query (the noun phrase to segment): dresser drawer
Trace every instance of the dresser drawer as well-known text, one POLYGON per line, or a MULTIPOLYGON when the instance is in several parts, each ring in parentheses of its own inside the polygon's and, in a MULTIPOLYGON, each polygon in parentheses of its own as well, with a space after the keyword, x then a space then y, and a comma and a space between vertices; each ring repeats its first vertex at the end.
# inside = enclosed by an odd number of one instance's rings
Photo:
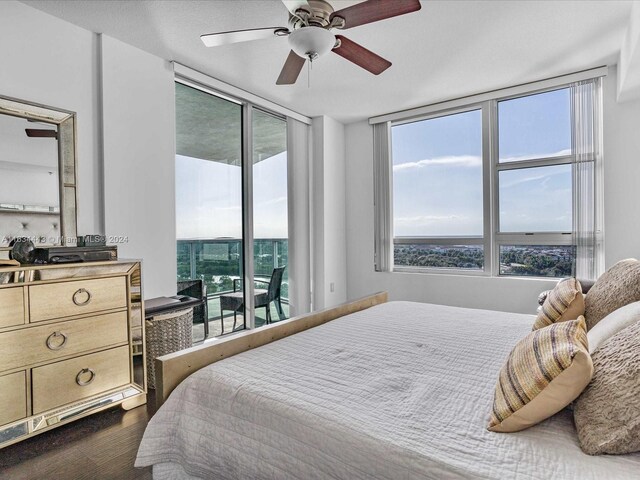
POLYGON ((62 357, 128 342, 127 311, 114 313, 38 326, 8 332, 0 333, 0 370, 5 371, 36 363, 55 360, 62 357))
POLYGON ((29 286, 30 321, 33 322, 95 312, 127 306, 126 277, 114 277, 99 279, 75 281, 29 286))
POLYGON ((123 346, 97 353, 86 355, 32 369, 33 415, 70 403, 75 402, 130 383, 130 346, 123 346))
POLYGON ((25 372, 21 371, 16 373, 0 377, 0 425, 2 425, 27 417, 27 405, 26 378, 25 372))
POLYGON ((0 328, 11 326, 25 324, 24 292, 23 287, 13 287, 0 289, 0 328))

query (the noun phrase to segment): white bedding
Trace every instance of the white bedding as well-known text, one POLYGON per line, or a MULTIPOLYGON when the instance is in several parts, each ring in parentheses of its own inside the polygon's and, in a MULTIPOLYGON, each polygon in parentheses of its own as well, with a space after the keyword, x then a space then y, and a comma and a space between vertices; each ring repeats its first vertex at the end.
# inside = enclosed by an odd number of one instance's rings
POLYGON ((522 479, 585 479, 640 478, 640 454, 591 457, 580 452, 571 414, 567 410, 526 431, 510 434, 493 433, 486 430, 497 374, 513 345, 531 330, 533 316, 406 302, 391 302, 329 322, 324 325, 210 365, 185 380, 150 421, 139 450, 135 466, 154 465, 154 478, 261 479, 349 479, 382 479, 397 480, 465 478, 522 479))

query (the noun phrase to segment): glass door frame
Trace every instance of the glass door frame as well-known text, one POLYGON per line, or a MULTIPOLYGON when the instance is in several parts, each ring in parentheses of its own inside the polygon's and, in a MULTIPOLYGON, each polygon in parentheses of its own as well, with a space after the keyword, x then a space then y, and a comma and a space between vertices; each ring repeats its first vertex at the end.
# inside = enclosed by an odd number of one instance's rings
POLYGON ((254 275, 254 264, 253 201, 253 106, 247 102, 243 103, 241 120, 242 124, 242 156, 241 160, 242 170, 242 207, 243 263, 244 324, 246 329, 251 330, 255 328, 254 275))
MULTIPOLYGON (((254 237, 253 170, 253 113, 256 109, 283 120, 288 124, 286 116, 264 107, 255 105, 251 102, 244 99, 231 96, 194 81, 176 76, 174 82, 199 90, 203 92, 237 104, 241 106, 241 138, 242 146, 241 150, 242 226, 242 268, 244 312, 244 323, 247 330, 255 329, 255 293, 254 278, 255 274, 254 247, 254 237)), ((288 202, 292 202, 291 191, 291 182, 289 173, 287 173, 287 182, 288 202)), ((293 233, 289 228, 288 233, 288 243, 292 242, 293 233)), ((287 162, 287 171, 289 168, 289 162, 287 162)))

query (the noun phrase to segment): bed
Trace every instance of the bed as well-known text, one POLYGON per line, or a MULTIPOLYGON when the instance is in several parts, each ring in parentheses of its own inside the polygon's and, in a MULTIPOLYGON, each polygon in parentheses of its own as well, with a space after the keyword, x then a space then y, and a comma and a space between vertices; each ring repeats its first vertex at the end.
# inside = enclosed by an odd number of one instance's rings
MULTIPOLYGON (((530 429, 507 435, 486 430, 497 374, 514 344, 530 331, 534 316, 409 302, 380 303, 379 299, 356 307, 346 316, 324 315, 318 325, 290 336, 265 333, 244 344, 252 349, 231 355, 238 346, 220 345, 209 352, 211 362, 221 356, 229 357, 198 369, 175 388, 148 425, 138 452, 136 466, 153 465, 154 479, 391 479, 396 480, 465 478, 510 479, 558 478, 563 479, 639 478, 640 454, 617 456, 587 456, 579 449, 571 412, 566 410, 530 429)), ((183 367, 196 369, 208 346, 158 362, 164 368, 165 384, 183 367)))

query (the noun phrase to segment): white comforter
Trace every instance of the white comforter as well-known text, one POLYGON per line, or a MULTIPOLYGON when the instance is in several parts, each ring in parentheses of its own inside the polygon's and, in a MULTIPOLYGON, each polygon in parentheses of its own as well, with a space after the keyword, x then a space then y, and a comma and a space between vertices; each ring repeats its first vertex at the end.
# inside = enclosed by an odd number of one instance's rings
POLYGON ((139 450, 136 466, 154 465, 154 478, 261 479, 349 479, 386 479, 393 480, 467 478, 518 479, 591 479, 640 478, 640 455, 590 457, 580 451, 570 411, 565 411, 526 431, 509 434, 494 433, 486 430, 497 374, 512 346, 532 329, 533 316, 405 302, 391 302, 332 321, 327 324, 222 361, 198 371, 182 383, 150 421, 139 450))

